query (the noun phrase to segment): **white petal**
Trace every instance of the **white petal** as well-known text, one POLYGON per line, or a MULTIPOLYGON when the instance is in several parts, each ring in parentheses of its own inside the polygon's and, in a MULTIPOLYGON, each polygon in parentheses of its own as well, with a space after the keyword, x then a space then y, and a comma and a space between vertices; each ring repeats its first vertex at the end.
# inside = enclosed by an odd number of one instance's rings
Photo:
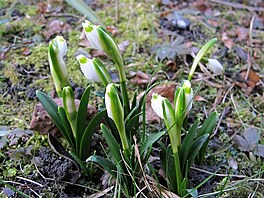
POLYGON ((210 69, 214 74, 219 75, 222 73, 223 69, 223 67, 219 61, 215 59, 208 59, 208 63, 206 63, 206 64, 209 70, 210 69))
POLYGON ((93 24, 87 20, 84 20, 86 21, 82 23, 83 29, 84 27, 85 34, 89 42, 92 47, 92 48, 103 51, 102 46, 101 47, 99 36, 97 30, 98 26, 97 26, 93 24))
POLYGON ((193 101, 193 92, 190 81, 186 80, 185 80, 183 84, 183 88, 185 89, 185 102, 187 109, 186 108, 186 113, 187 115, 190 110, 191 110, 193 101))
POLYGON ((62 57, 64 57, 66 53, 67 49, 67 44, 65 39, 61 36, 57 36, 55 39, 57 43, 58 47, 59 55, 62 57))
POLYGON ((110 99, 109 94, 111 87, 113 84, 111 83, 112 84, 108 84, 106 88, 105 99, 105 103, 107 111, 108 117, 112 119, 113 119, 113 117, 111 103, 110 99))
POLYGON ((164 99, 165 98, 160 95, 156 93, 155 92, 152 96, 151 102, 151 106, 154 111, 160 118, 164 119, 163 112, 162 103, 164 99))
POLYGON ((80 65, 81 69, 83 73, 86 77, 87 79, 92 80, 98 82, 100 82, 100 80, 99 76, 98 76, 93 63, 91 59, 87 58, 84 55, 80 54, 82 55, 78 55, 76 58, 78 61, 80 65))

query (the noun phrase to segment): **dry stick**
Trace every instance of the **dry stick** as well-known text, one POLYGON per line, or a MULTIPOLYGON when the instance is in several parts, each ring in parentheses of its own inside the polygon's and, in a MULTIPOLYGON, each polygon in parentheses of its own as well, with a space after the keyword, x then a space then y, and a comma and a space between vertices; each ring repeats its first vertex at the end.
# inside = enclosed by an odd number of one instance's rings
POLYGON ((43 185, 39 183, 29 179, 18 176, 16 176, 16 178, 26 181, 30 182, 31 183, 35 184, 41 187, 45 187, 43 185))
MULTIPOLYGON (((250 47, 250 48, 248 52, 248 66, 247 71, 245 76, 245 80, 248 80, 249 75, 252 63, 252 48, 250 47)), ((252 40, 252 36, 253 24, 255 17, 255 13, 252 17, 250 24, 249 31, 249 46, 253 46, 251 45, 253 45, 252 40)))
POLYGON ((260 12, 264 12, 264 8, 260 7, 247 6, 242 4, 229 2, 220 0, 210 0, 211 2, 216 3, 217 3, 228 6, 229 7, 231 7, 239 9, 246 9, 253 12, 253 11, 260 12))
POLYGON ((233 94, 231 94, 231 100, 235 109, 235 111, 243 127, 246 128, 245 125, 240 117, 238 110, 233 97, 233 94))

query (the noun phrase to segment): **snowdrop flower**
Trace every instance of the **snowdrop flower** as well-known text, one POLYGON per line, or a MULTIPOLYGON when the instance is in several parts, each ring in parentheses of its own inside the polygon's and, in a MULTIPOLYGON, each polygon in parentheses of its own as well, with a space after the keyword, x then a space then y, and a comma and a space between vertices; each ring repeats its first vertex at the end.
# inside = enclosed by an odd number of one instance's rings
POLYGON ((63 57, 66 53, 67 47, 66 41, 60 36, 61 37, 57 37, 51 41, 50 40, 48 52, 49 62, 51 73, 52 76, 56 86, 56 90, 59 89, 60 85, 63 87, 65 87, 69 85, 67 69, 64 60, 63 62, 63 57))
POLYGON ((65 109, 67 118, 69 119, 67 120, 74 120, 76 115, 76 108, 74 98, 74 94, 72 88, 69 86, 63 88, 63 105, 65 109))
POLYGON ((223 69, 223 67, 219 61, 215 59, 207 59, 208 61, 206 64, 209 70, 210 69, 214 74, 219 75, 222 73, 223 69))
POLYGON ((186 111, 186 114, 188 114, 192 107, 193 99, 193 92, 190 81, 188 80, 186 80, 184 81, 182 86, 185 91, 185 99, 186 109, 187 107, 186 111))
POLYGON ((86 77, 87 79, 92 80, 98 82, 100 82, 100 79, 95 69, 92 59, 86 58, 84 55, 80 54, 82 55, 78 55, 76 58, 78 61, 80 65, 81 69, 83 73, 86 77))
POLYGON ((106 88, 105 99, 105 104, 108 116, 110 118, 113 120, 118 130, 124 151, 126 151, 126 153, 129 149, 128 143, 125 130, 124 114, 124 110, 120 101, 118 93, 113 83, 109 84, 108 84, 106 88))
POLYGON ((66 55, 67 49, 67 44, 65 39, 61 36, 55 36, 57 37, 53 40, 57 43, 59 56, 64 57, 66 55))
POLYGON ((152 108, 157 115, 162 119, 164 119, 162 104, 165 99, 165 98, 160 95, 156 93, 154 93, 153 95, 152 93, 151 106, 152 108))
POLYGON ((92 80, 97 82, 101 82, 105 85, 103 86, 107 86, 107 84, 111 83, 111 78, 107 70, 104 65, 100 60, 96 58, 90 59, 81 54, 76 57, 81 67, 81 69, 84 75, 90 80, 92 80))
POLYGON ((119 76, 121 81, 122 82, 126 81, 126 78, 124 69, 123 60, 118 47, 116 43, 109 33, 100 26, 95 25, 87 20, 85 20, 82 24, 83 27, 87 38, 92 47, 92 48, 103 51, 116 63, 118 72, 119 72, 119 76))

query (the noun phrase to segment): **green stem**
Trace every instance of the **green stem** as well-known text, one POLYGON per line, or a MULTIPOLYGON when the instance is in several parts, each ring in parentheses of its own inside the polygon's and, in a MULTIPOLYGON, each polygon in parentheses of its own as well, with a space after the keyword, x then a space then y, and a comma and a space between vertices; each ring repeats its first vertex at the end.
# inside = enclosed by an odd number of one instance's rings
POLYGON ((213 45, 213 44, 217 42, 217 38, 214 38, 209 41, 203 46, 195 57, 194 61, 192 65, 191 70, 189 74, 188 78, 189 82, 191 80, 194 73, 198 64, 202 58, 213 45))
POLYGON ((181 187, 182 179, 182 175, 181 171, 180 162, 179 158, 178 149, 177 150, 173 149, 174 160, 176 175, 177 191, 177 192, 180 196, 182 191, 181 187))
POLYGON ((120 83, 121 87, 121 91, 123 102, 124 109, 125 113, 125 119, 126 117, 130 111, 129 102, 129 101, 126 85, 126 81, 121 81, 120 83))

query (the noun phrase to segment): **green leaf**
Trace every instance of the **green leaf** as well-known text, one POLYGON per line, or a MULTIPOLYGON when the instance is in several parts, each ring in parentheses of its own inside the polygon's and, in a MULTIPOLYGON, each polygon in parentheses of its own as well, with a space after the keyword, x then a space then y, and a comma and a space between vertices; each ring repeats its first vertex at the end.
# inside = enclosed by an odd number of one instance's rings
MULTIPOLYGON (((201 129, 198 130, 198 137, 205 134, 209 134, 209 137, 210 137, 213 132, 213 130, 215 127, 218 120, 218 113, 216 112, 212 112, 206 119, 203 124, 201 129)), ((207 148, 209 141, 210 138, 209 138, 208 138, 200 150, 198 156, 197 155, 198 163, 201 164, 205 156, 207 148)))
POLYGON ((86 166, 84 162, 85 161, 83 161, 73 152, 69 152, 74 159, 78 164, 80 167, 85 173, 86 175, 88 172, 87 167, 86 166))
POLYGON ((88 156, 89 158, 90 152, 90 141, 91 143, 93 133, 95 132, 96 128, 100 123, 102 119, 102 118, 106 116, 106 110, 104 110, 96 114, 93 118, 89 123, 84 132, 80 142, 81 142, 79 146, 79 155, 82 160, 85 160, 88 156))
POLYGON ((214 44, 215 43, 217 42, 217 38, 214 38, 212 39, 205 44, 200 50, 196 56, 192 65, 191 70, 189 73, 188 80, 191 80, 194 73, 198 64, 202 58, 207 52, 214 44))
POLYGON ((81 143, 82 138, 85 130, 86 119, 87 109, 90 93, 91 86, 87 86, 84 92, 80 101, 80 104, 78 110, 76 122, 76 139, 77 151, 75 152, 79 153, 79 146, 81 143))
POLYGON ((36 94, 41 103, 53 121, 54 123, 63 134, 67 133, 66 132, 62 123, 60 119, 60 117, 58 113, 58 106, 49 96, 44 93, 40 91, 37 91, 36 94))
POLYGON ((83 0, 67 0, 65 1, 78 11, 82 14, 86 16, 88 19, 89 20, 93 23, 99 25, 104 26, 99 17, 83 0))
POLYGON ((188 164, 187 170, 184 170, 188 172, 190 168, 193 164, 195 158, 199 152, 201 148, 205 142, 209 137, 209 134, 205 134, 201 136, 196 139, 195 140, 192 145, 190 150, 193 152, 189 153, 188 160, 189 166, 188 164))
POLYGON ((144 142, 142 144, 140 148, 140 156, 154 143, 162 137, 165 133, 165 131, 157 133, 154 134, 151 134, 148 139, 144 142))
POLYGON ((104 158, 100 156, 93 155, 89 157, 86 161, 87 162, 94 162, 100 165, 101 166, 107 171, 115 178, 116 178, 117 174, 117 167, 108 159, 104 158))
POLYGON ((197 131, 199 124, 199 120, 196 120, 196 121, 192 126, 185 137, 180 148, 180 159, 182 166, 183 167, 184 167, 184 163, 185 164, 190 151, 191 146, 197 131))
POLYGON ((64 108, 59 106, 58 109, 58 111, 60 118, 65 130, 65 132, 62 131, 62 133, 65 138, 71 146, 75 153, 76 149, 75 144, 75 140, 72 132, 70 124, 67 118, 66 113, 64 108))
POLYGON ((218 113, 216 112, 212 112, 205 120, 203 123, 202 127, 200 127, 202 128, 198 130, 198 135, 197 135, 198 137, 208 133, 209 134, 211 135, 218 119, 218 113))
POLYGON ((101 127, 103 135, 106 141, 108 146, 109 146, 109 148, 115 159, 116 163, 117 166, 122 160, 120 152, 121 150, 119 145, 112 134, 111 133, 108 129, 104 124, 101 124, 101 127))

